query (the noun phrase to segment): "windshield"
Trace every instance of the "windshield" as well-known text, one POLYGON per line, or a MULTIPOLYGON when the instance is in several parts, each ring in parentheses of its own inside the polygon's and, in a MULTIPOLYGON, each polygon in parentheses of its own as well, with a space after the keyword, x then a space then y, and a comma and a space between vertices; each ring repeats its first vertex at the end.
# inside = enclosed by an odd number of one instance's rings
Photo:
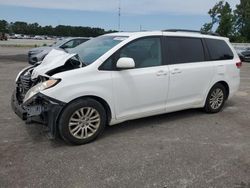
POLYGON ((55 47, 58 47, 65 43, 67 40, 68 39, 60 39, 62 40, 58 40, 51 46, 55 47))
POLYGON ((88 65, 92 63, 112 48, 127 38, 129 37, 108 36, 101 36, 96 38, 95 38, 88 41, 80 45, 75 48, 69 50, 68 49, 69 53, 73 53, 78 54, 78 56, 84 64, 88 65))

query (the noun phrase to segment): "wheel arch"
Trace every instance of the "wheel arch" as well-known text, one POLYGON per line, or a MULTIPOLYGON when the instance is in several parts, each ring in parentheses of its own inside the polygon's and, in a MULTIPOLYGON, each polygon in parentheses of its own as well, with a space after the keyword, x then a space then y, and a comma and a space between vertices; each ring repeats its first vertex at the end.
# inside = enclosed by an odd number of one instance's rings
POLYGON ((224 86, 226 90, 226 99, 228 99, 230 93, 230 89, 228 83, 226 81, 220 80, 222 81, 219 81, 213 84, 209 91, 217 84, 220 84, 224 86))
POLYGON ((228 99, 230 93, 230 89, 228 83, 225 81, 220 81, 215 84, 219 84, 218 83, 223 85, 225 87, 226 91, 226 99, 228 99))
POLYGON ((106 112, 107 118, 107 124, 109 124, 112 118, 112 112, 110 106, 107 101, 100 97, 92 95, 86 95, 88 96, 79 97, 82 98, 91 98, 97 101, 102 104, 106 112))
POLYGON ((93 95, 84 95, 86 96, 81 96, 74 99, 69 102, 65 105, 61 111, 61 112, 58 119, 57 120, 57 125, 59 120, 59 119, 64 109, 73 102, 80 99, 85 99, 89 98, 93 99, 97 101, 104 107, 107 117, 107 124, 109 124, 112 118, 112 112, 110 106, 107 101, 100 97, 93 95))

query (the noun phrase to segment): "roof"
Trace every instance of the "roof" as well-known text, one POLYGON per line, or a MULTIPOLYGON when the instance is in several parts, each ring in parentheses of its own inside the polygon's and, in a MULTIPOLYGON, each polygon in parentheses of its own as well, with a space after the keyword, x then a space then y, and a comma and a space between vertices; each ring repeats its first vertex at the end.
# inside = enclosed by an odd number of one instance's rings
POLYGON ((129 32, 119 32, 107 34, 107 35, 114 36, 119 36, 136 37, 140 37, 154 35, 174 36, 190 37, 207 38, 211 38, 224 39, 224 40, 229 38, 218 36, 218 34, 212 33, 207 33, 209 34, 198 32, 200 31, 184 30, 164 30, 162 31, 147 31, 129 32))

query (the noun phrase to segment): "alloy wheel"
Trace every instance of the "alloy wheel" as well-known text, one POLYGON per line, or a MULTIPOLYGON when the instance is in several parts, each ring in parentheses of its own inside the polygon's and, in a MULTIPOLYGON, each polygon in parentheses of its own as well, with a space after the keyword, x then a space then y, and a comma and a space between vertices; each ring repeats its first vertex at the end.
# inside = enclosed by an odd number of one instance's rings
POLYGON ((69 120, 69 125, 68 123, 69 130, 71 135, 78 139, 85 139, 90 137, 95 134, 99 127, 101 122, 101 120, 99 112, 95 109, 91 107, 85 107, 79 109, 74 112, 69 120))
POLYGON ((219 109, 223 103, 224 99, 224 95, 223 91, 219 88, 218 88, 214 90, 211 95, 209 101, 209 103, 212 109, 215 110, 219 109))

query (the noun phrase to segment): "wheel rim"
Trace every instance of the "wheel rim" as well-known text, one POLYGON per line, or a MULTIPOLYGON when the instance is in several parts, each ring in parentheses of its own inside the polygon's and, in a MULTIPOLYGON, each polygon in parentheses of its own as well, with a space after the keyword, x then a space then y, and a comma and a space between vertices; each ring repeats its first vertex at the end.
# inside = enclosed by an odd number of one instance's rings
POLYGON ((221 107, 222 104, 224 99, 224 95, 223 91, 219 88, 215 89, 212 93, 210 97, 209 103, 211 108, 215 110, 216 110, 221 107))
POLYGON ((101 121, 99 112, 95 109, 91 107, 85 107, 75 111, 70 118, 68 126, 69 126, 69 130, 72 136, 78 139, 85 139, 90 137, 95 134, 99 127, 101 121))

